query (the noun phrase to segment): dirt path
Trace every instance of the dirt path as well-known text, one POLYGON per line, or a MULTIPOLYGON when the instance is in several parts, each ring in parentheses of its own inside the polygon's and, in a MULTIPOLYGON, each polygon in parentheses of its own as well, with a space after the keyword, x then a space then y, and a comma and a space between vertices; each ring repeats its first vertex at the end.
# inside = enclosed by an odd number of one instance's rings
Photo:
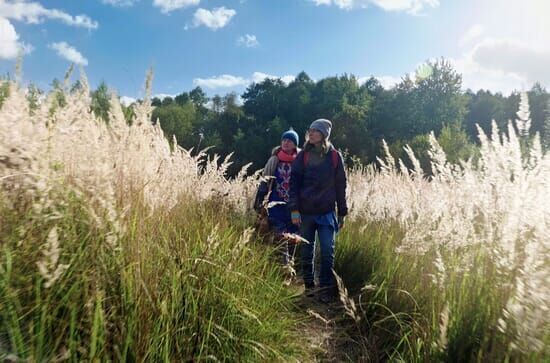
POLYGON ((296 304, 299 309, 303 310, 307 317, 301 324, 299 328, 306 339, 308 346, 315 358, 314 362, 357 362, 362 361, 359 356, 357 351, 357 345, 352 338, 347 333, 346 327, 349 326, 349 321, 345 316, 344 310, 341 305, 338 299, 329 304, 321 303, 314 297, 307 297, 303 294, 304 290, 303 286, 299 281, 295 281, 289 288, 296 292, 297 296, 296 304))

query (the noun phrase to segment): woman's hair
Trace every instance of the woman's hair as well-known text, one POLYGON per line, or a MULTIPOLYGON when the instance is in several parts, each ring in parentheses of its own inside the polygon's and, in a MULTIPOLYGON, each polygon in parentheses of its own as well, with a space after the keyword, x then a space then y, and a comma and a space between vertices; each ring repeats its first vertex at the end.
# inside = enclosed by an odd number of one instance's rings
MULTIPOLYGON (((327 153, 330 147, 331 143, 321 134, 322 136, 321 149, 323 154, 327 153)), ((308 151, 315 147, 314 146, 314 145, 309 142, 309 134, 307 131, 305 138, 305 142, 303 148, 304 151, 308 151)))

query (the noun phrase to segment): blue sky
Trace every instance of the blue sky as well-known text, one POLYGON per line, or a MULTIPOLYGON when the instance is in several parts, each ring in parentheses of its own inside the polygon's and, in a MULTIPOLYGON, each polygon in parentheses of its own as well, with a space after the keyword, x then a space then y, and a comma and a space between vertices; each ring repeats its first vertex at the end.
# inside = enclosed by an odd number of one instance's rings
POLYGON ((280 77, 287 81, 304 69, 313 79, 350 72, 360 78, 376 76, 388 87, 406 73, 413 72, 419 64, 430 58, 445 57, 463 74, 465 87, 506 92, 528 88, 536 80, 550 86, 550 26, 547 21, 550 11, 550 0, 476 0, 131 0, 0 0, 0 73, 13 73, 17 51, 24 51, 24 81, 33 82, 45 90, 55 77, 61 78, 71 62, 82 63, 93 87, 103 80, 123 97, 140 98, 145 71, 151 66, 155 69, 154 93, 174 95, 200 85, 209 95, 243 91, 250 82, 269 77, 280 77))

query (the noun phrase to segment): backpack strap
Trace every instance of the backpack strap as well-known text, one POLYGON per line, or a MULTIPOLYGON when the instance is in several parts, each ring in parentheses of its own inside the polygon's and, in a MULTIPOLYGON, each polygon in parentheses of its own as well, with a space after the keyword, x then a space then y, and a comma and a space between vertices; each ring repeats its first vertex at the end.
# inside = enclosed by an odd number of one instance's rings
POLYGON ((336 169, 338 165, 339 157, 338 152, 334 149, 331 150, 332 162, 333 168, 336 169))

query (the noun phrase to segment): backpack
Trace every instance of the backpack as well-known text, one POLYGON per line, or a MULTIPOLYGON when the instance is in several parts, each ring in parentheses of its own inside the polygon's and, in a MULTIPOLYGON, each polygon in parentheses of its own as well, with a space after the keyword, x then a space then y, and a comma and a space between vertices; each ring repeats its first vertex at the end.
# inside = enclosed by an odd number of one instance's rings
MULTIPOLYGON (((336 169, 338 165, 339 159, 338 151, 335 149, 331 149, 331 155, 333 168, 336 169)), ((309 153, 308 151, 304 151, 303 159, 304 165, 304 167, 306 167, 309 161, 309 153)))

